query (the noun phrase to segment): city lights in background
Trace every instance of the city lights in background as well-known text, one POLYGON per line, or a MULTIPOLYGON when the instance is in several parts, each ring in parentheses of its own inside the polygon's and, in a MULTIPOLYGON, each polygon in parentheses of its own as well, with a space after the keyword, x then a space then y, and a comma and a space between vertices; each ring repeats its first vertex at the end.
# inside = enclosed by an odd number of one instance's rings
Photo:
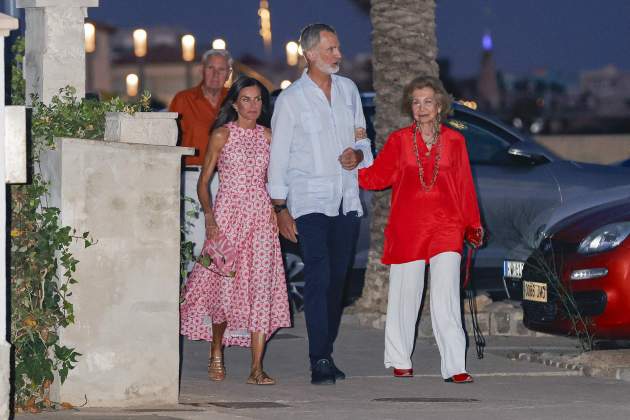
POLYGON ((131 97, 137 96, 138 92, 139 84, 139 80, 138 76, 134 73, 133 73, 126 75, 126 87, 127 95, 131 97))
POLYGON ((91 53, 95 51, 96 43, 95 37, 96 33, 94 24, 90 23, 85 23, 84 26, 85 46, 85 50, 87 53, 91 53))
POLYGON ((287 65, 294 66, 298 64, 298 57, 299 59, 298 53, 299 47, 297 43, 293 41, 289 41, 286 45, 287 65))
POLYGON ((181 40, 182 54, 182 59, 187 62, 193 61, 195 58, 195 40, 194 36, 190 34, 185 34, 187 35, 182 36, 181 40))
POLYGON ((216 39, 212 41, 212 49, 223 50, 225 50, 227 46, 225 41, 223 39, 219 38, 216 39))
POLYGON ((133 31, 133 37, 134 55, 137 57, 142 57, 146 56, 147 52, 147 34, 146 30, 142 29, 137 29, 133 31))
POLYGON ((271 20, 268 0, 261 0, 260 5, 258 10, 258 14, 260 18, 260 29, 259 34, 261 35, 265 49, 269 52, 271 51, 272 39, 271 24, 271 20))
POLYGON ((292 83, 291 81, 287 80, 283 80, 280 84, 280 88, 283 90, 290 86, 292 83))

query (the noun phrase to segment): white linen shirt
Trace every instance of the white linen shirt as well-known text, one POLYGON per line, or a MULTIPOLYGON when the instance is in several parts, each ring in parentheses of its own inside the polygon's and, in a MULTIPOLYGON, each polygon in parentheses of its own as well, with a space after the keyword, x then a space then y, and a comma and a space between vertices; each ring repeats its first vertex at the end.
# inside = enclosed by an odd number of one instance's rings
POLYGON ((267 188, 271 199, 286 199, 288 208, 293 218, 312 213, 320 213, 333 217, 339 214, 340 206, 343 202, 343 215, 355 210, 360 217, 363 213, 359 196, 358 169, 370 166, 373 161, 369 139, 355 140, 355 128, 366 128, 366 123, 357 86, 350 79, 332 74, 331 103, 322 91, 312 80, 305 71, 299 79, 282 92, 277 99, 271 123, 272 137, 267 188), (344 170, 338 158, 347 147, 363 151, 363 161, 353 170, 344 170))

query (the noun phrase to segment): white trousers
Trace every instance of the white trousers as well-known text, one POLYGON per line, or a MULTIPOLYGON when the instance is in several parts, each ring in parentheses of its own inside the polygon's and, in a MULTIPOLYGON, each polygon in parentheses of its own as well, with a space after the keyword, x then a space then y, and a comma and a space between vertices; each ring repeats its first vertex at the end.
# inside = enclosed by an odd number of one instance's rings
MULTIPOLYGON (((449 378, 453 375, 466 372, 465 365, 466 340, 461 320, 460 295, 460 270, 461 254, 454 252, 445 252, 430 258, 430 308, 432 327, 441 357, 441 374, 444 379, 449 378)), ((415 342, 415 330, 421 304, 425 281, 426 263, 423 259, 402 264, 392 264, 390 270, 390 279, 385 334, 385 345, 384 360, 386 368, 412 369, 411 357, 415 342)))
MULTIPOLYGON (((198 171, 183 171, 183 175, 182 179, 183 183, 183 196, 193 199, 195 203, 191 203, 185 200, 184 210, 182 217, 182 222, 189 222, 188 232, 185 235, 185 240, 194 242, 194 256, 198 256, 201 251, 205 238, 205 221, 202 210, 200 206, 197 194, 197 183, 202 170, 200 166, 198 171), (197 209, 199 212, 198 217, 191 216, 191 211, 197 209)), ((210 191, 213 204, 218 190, 219 182, 218 172, 215 171, 210 184, 210 191)))

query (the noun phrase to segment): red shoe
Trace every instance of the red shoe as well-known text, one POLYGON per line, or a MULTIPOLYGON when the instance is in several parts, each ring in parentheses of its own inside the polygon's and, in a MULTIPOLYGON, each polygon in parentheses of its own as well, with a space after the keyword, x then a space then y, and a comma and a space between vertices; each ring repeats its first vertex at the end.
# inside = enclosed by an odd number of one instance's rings
POLYGON ((413 377, 413 369, 400 369, 394 368, 394 369, 393 373, 394 377, 413 377))
POLYGON ((451 378, 445 379, 445 382, 460 383, 470 383, 474 382, 472 376, 467 373, 461 373, 453 376, 451 378))

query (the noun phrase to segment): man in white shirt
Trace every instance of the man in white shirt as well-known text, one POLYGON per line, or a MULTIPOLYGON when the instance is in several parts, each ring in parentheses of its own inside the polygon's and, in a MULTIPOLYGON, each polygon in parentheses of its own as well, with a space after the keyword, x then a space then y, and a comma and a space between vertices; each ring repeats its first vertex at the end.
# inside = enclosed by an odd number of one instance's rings
POLYGON ((309 342, 309 356, 311 364, 311 384, 334 384, 336 380, 345 379, 345 374, 336 367, 332 358, 333 344, 337 335, 342 311, 342 294, 347 273, 351 263, 359 226, 359 218, 363 213, 359 195, 357 169, 371 165, 373 160, 369 139, 365 138, 365 120, 357 87, 350 79, 335 75, 342 57, 336 32, 332 27, 320 23, 309 25, 301 31, 300 43, 309 67, 299 79, 281 93, 276 102, 272 122, 271 158, 268 173, 268 190, 274 204, 280 233, 290 241, 299 242, 304 262, 304 306, 309 342))

